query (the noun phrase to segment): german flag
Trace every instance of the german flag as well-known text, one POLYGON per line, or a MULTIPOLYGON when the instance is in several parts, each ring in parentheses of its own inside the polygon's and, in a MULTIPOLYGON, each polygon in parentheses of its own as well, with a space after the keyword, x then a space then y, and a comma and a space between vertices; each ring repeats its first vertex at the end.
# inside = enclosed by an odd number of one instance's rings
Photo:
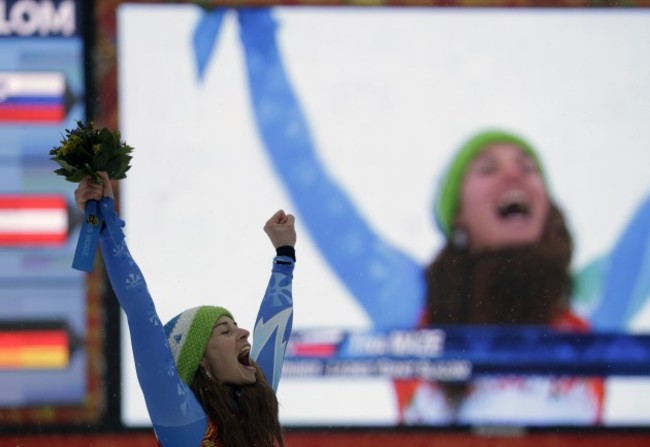
POLYGON ((25 322, 0 322, 0 370, 57 369, 65 369, 69 364, 72 347, 71 335, 67 323, 60 321, 56 322, 46 321, 29 321, 25 322))

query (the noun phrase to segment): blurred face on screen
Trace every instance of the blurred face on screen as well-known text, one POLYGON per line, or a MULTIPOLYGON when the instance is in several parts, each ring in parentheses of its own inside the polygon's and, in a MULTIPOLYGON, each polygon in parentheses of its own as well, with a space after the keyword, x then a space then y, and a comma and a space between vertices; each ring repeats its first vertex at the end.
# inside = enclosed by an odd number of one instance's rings
POLYGON ((469 239, 469 247, 474 250, 492 249, 506 247, 514 247, 540 241, 549 208, 549 199, 543 179, 536 162, 516 145, 508 143, 497 143, 488 146, 479 153, 469 165, 461 187, 460 209, 455 222, 467 232, 469 239))

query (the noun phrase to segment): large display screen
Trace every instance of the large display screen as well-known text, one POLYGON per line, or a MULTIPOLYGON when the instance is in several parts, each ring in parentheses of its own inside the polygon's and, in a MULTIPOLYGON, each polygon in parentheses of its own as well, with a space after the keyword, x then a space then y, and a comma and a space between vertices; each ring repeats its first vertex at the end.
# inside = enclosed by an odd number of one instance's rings
MULTIPOLYGON (((278 207, 296 215, 298 236, 294 292, 294 331, 279 392, 281 419, 286 426, 511 425, 524 427, 573 426, 645 426, 650 424, 649 405, 638 397, 650 391, 647 365, 650 287, 648 217, 650 147, 650 10, 294 7, 207 11, 195 5, 122 4, 117 12, 120 130, 134 150, 133 167, 119 189, 129 248, 144 274, 163 322, 187 307, 210 303, 228 307, 243 327, 251 328, 270 272, 273 250, 261 227, 278 207), (522 135, 538 149, 550 193, 565 215, 574 246, 571 268, 577 280, 570 309, 593 329, 582 337, 529 326, 435 327, 414 331, 424 301, 422 272, 446 242, 433 217, 434 198, 453 153, 474 133, 495 127, 522 135)), ((122 419, 127 427, 150 424, 134 370, 127 324, 123 324, 122 419)))
POLYGON ((0 7, 0 420, 3 427, 61 424, 87 424, 97 422, 103 411, 102 313, 98 305, 98 294, 88 293, 86 275, 70 267, 81 215, 74 209, 73 186, 51 172, 57 167, 49 158, 49 152, 61 139, 66 128, 72 128, 77 120, 86 120, 86 83, 81 1, 2 1, 0 7))

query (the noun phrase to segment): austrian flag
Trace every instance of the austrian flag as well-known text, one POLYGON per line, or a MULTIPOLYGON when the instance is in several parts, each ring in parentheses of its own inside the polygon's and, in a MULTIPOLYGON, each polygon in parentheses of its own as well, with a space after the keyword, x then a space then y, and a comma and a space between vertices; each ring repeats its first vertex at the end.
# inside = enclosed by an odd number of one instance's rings
POLYGON ((68 207, 65 197, 59 194, 24 195, 6 195, 0 194, 0 247, 5 246, 49 246, 63 244, 68 238, 69 221, 68 207))

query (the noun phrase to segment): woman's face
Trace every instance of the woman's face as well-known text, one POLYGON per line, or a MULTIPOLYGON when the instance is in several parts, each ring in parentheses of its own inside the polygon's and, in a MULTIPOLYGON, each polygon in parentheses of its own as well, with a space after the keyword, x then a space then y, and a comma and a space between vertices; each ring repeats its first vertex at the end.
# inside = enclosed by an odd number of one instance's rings
POLYGON ((251 346, 248 340, 250 332, 245 329, 239 328, 233 320, 226 316, 222 316, 216 322, 205 350, 201 364, 215 380, 223 384, 236 385, 252 384, 256 382, 255 369, 250 360, 250 354, 251 346))
POLYGON ((492 249, 522 245, 537 242, 541 237, 550 207, 546 187, 536 162, 516 145, 508 143, 498 143, 486 146, 470 163, 461 186, 460 199, 460 207, 455 223, 462 227, 468 234, 470 248, 474 250, 492 249))

